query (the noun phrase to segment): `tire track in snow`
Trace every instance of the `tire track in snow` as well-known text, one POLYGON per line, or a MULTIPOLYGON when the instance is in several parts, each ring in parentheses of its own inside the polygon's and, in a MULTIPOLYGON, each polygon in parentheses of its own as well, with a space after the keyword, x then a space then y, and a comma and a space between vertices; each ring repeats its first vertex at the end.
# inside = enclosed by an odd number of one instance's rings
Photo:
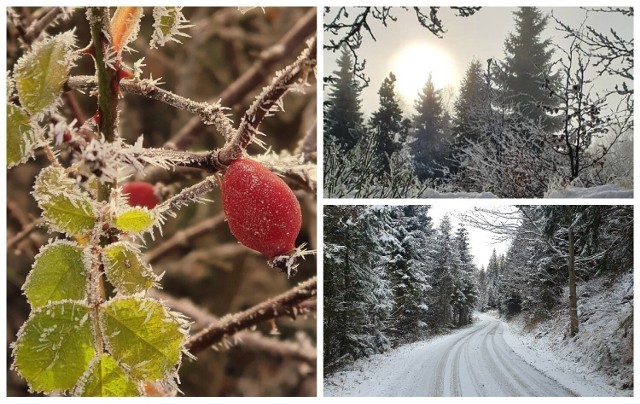
POLYGON ((502 390, 509 396, 519 396, 518 391, 508 380, 499 368, 498 364, 493 359, 491 353, 489 352, 487 340, 495 336, 495 333, 499 325, 497 322, 485 336, 482 341, 481 348, 482 356, 486 365, 491 371, 492 375, 502 390))
MULTIPOLYGON (((467 345, 466 343, 465 350, 464 361, 467 372, 470 376, 472 384, 473 389, 476 395, 482 397, 488 396, 486 384, 484 382, 481 377, 481 372, 478 371, 478 366, 472 366, 471 359, 473 356, 470 351, 471 343, 471 339, 467 345)), ((480 331, 486 332, 489 326, 484 326, 480 331)), ((481 338, 480 332, 479 332, 474 335, 475 338, 481 338)))
POLYGON ((510 357, 511 358, 508 362, 503 360, 504 366, 512 369, 512 373, 520 383, 525 383, 525 378, 529 381, 528 385, 532 388, 535 388, 532 395, 555 396, 563 395, 572 396, 576 394, 567 389, 559 383, 539 371, 525 361, 510 348, 504 339, 504 324, 500 323, 499 327, 500 331, 497 335, 497 343, 494 341, 495 350, 498 358, 510 357))
POLYGON ((473 327, 454 341, 442 356, 439 361, 435 371, 431 387, 426 395, 439 397, 443 396, 446 377, 445 371, 447 363, 449 362, 449 358, 453 349, 465 339, 474 335, 477 330, 473 327))
POLYGON ((497 335, 499 335, 500 323, 497 323, 488 348, 494 353, 493 358, 495 358, 497 362, 506 372, 506 374, 510 375, 514 382, 514 387, 520 386, 519 392, 519 396, 525 395, 526 396, 540 396, 540 391, 535 389, 528 383, 519 376, 523 370, 521 366, 520 369, 516 369, 512 364, 505 360, 505 356, 512 356, 503 350, 501 354, 498 351, 498 344, 496 344, 497 335), (526 395, 521 393, 526 392, 526 395))

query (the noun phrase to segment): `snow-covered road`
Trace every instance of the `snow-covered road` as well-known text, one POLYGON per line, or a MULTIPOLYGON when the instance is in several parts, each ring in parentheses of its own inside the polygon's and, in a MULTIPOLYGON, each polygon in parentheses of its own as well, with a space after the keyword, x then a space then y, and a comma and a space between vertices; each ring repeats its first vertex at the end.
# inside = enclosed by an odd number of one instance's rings
POLYGON ((360 361, 357 370, 342 372, 330 376, 325 383, 325 396, 571 396, 576 395, 524 361, 508 346, 503 337, 503 333, 506 326, 502 321, 482 314, 472 326, 446 336, 401 347, 390 354, 376 355, 374 362, 370 360, 360 361))

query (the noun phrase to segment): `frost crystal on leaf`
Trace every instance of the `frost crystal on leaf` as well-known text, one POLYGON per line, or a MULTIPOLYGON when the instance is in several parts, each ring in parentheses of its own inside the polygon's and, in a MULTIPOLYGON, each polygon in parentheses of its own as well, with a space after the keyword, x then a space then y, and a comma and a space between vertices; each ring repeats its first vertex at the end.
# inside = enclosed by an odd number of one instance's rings
POLYGON ((153 25, 154 31, 149 45, 153 50, 159 46, 163 46, 170 41, 181 43, 176 37, 179 36, 190 38, 192 36, 180 31, 195 26, 188 24, 189 21, 185 18, 182 12, 182 7, 154 7, 153 12, 154 21, 153 25))
POLYGON ((71 50, 75 48, 75 36, 73 31, 69 31, 38 42, 33 45, 32 50, 21 57, 16 64, 14 70, 14 78, 21 105, 24 109, 40 118, 44 117, 44 114, 51 112, 60 102, 59 96, 68 77, 70 69, 74 66, 77 54, 71 50))
POLYGON ((113 45, 116 51, 120 53, 125 49, 131 51, 132 49, 127 46, 129 43, 137 38, 140 26, 140 21, 143 16, 143 11, 142 7, 118 7, 111 20, 111 30, 113 38, 113 45))
POLYGON ((124 298, 115 298, 106 303, 100 315, 100 323, 108 350, 123 366, 127 366, 131 374, 137 378, 145 380, 149 379, 153 380, 162 379, 169 376, 175 377, 180 362, 189 328, 189 324, 181 316, 177 316, 156 300, 130 297, 124 298))
POLYGON ((90 322, 80 322, 90 310, 84 303, 73 301, 63 301, 48 305, 33 311, 18 333, 16 342, 12 345, 14 358, 13 369, 22 375, 29 384, 30 389, 39 392, 66 391, 74 387, 79 378, 86 370, 90 362, 94 357, 93 339, 90 322))
POLYGON ((69 178, 63 168, 55 167, 45 167, 36 178, 34 189, 32 193, 43 213, 43 217, 52 229, 74 235, 79 235, 92 230, 96 220, 92 199, 83 191, 79 187, 73 179, 69 178))
POLYGON ((7 103, 7 168, 11 168, 17 165, 25 162, 34 155, 34 151, 38 144, 38 139, 43 130, 34 122, 32 121, 26 111, 11 103, 7 103))

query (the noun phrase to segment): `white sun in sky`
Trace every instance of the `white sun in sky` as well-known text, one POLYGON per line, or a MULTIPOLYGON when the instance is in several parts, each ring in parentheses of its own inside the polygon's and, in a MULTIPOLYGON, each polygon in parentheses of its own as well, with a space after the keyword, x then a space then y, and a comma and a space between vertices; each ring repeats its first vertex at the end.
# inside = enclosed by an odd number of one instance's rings
POLYGON ((396 91, 403 97, 409 100, 415 100, 427 81, 430 73, 432 76, 432 80, 436 89, 441 89, 445 87, 450 83, 452 76, 452 64, 447 54, 439 48, 424 42, 418 42, 409 44, 399 49, 391 59, 391 70, 396 76, 396 91))

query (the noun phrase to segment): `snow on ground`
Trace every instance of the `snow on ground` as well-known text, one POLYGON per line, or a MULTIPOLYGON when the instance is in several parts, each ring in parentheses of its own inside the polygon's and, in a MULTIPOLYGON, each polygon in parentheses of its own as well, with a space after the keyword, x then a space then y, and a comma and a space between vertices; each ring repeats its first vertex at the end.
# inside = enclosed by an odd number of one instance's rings
POLYGON ((439 198, 466 198, 470 199, 489 198, 497 198, 497 196, 490 192, 442 192, 432 189, 428 189, 419 195, 419 197, 436 199, 439 198))
POLYGON ((529 363, 579 395, 586 396, 608 395, 625 396, 633 396, 633 271, 628 271, 610 286, 607 279, 600 278, 578 287, 579 323, 579 332, 575 338, 568 338, 569 316, 564 309, 553 319, 536 324, 533 328, 523 332, 525 320, 520 316, 506 329, 504 337, 508 344, 529 363))
POLYGON ((610 183, 604 185, 586 188, 576 187, 569 186, 563 189, 554 189, 549 191, 545 194, 545 198, 633 198, 633 188, 630 189, 618 184, 610 183))
MULTIPOLYGON (((340 371, 326 376, 324 386, 324 396, 551 396, 576 396, 576 391, 564 386, 523 360, 505 341, 503 334, 508 325, 498 318, 480 314, 474 324, 450 334, 400 347, 385 353, 358 360, 340 371)), ((598 390, 597 386, 589 390, 583 387, 580 391, 596 392, 600 395, 611 395, 608 390, 598 390)))

